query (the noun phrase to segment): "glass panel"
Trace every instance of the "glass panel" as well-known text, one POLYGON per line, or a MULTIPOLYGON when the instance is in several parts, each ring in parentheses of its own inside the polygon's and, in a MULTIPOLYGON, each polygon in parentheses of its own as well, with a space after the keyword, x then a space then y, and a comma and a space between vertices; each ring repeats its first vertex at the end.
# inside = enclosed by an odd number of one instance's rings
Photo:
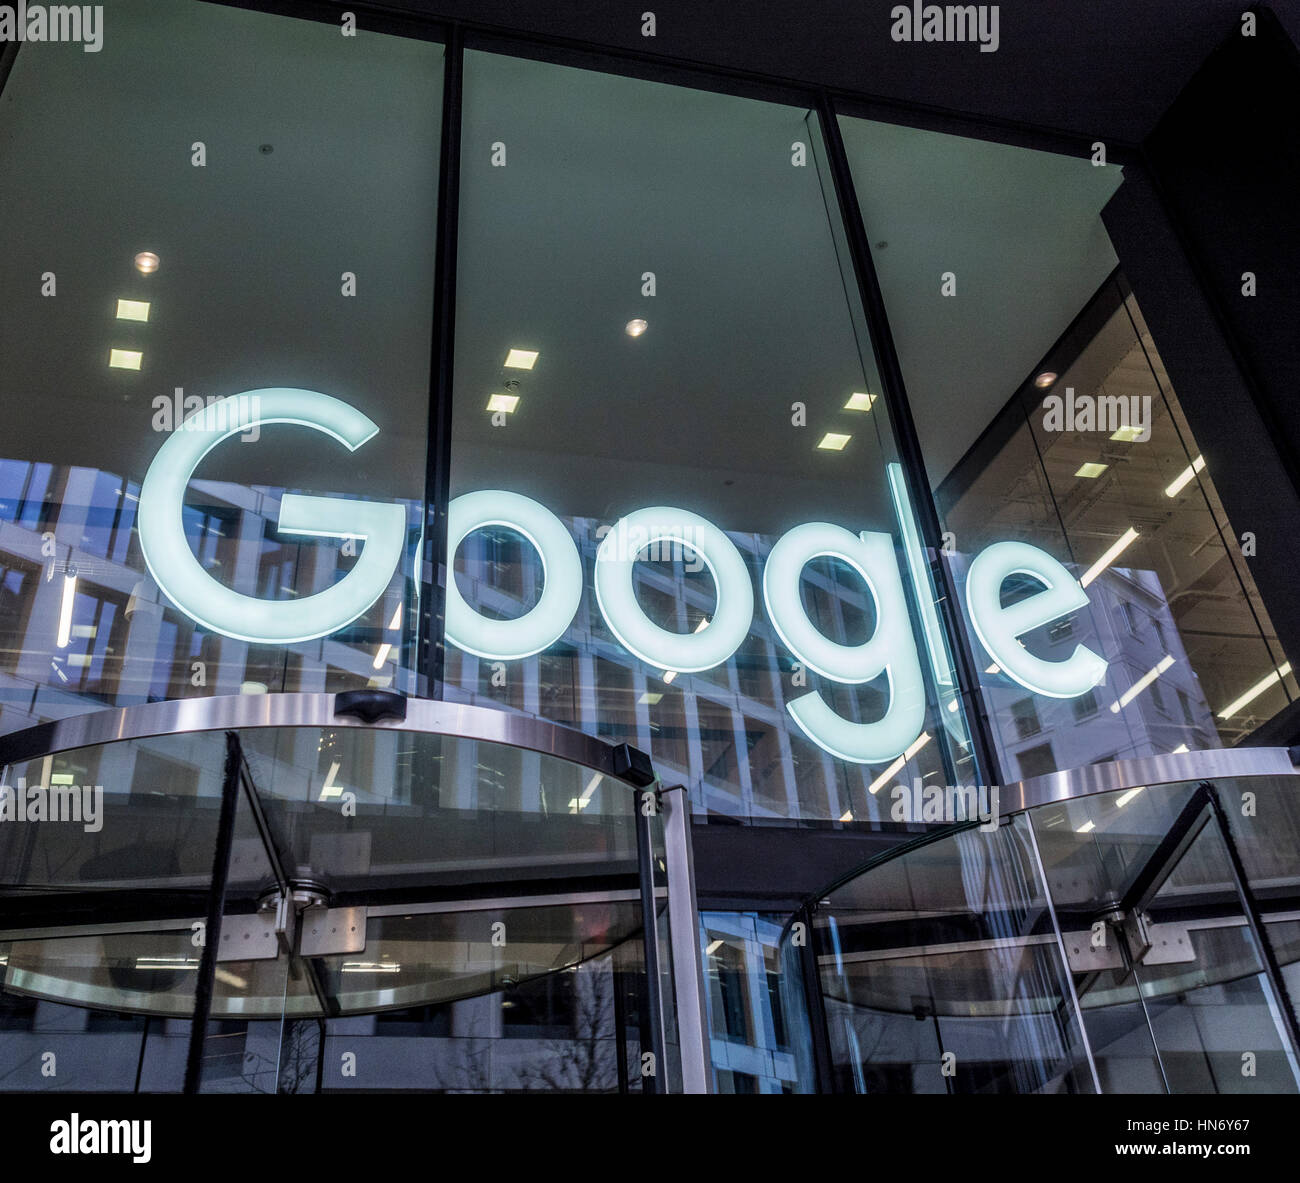
POLYGON ((1107 1091, 1166 1091, 1178 1093, 1295 1092, 1300 1079, 1278 1002, 1268 982, 1233 879, 1223 838, 1203 793, 1194 784, 1134 788, 1031 810, 1069 949, 1076 958, 1075 980, 1103 1088, 1107 1091), (1092 961, 1079 956, 1083 944, 1091 946, 1092 961))
POLYGON ((144 740, 133 754, 124 744, 73 750, 5 767, 0 796, 0 902, 4 917, 0 940, 0 1072, 6 1090, 179 1091, 183 1082, 201 947, 198 931, 207 914, 220 807, 225 740, 221 734, 195 734, 171 745, 144 740))
POLYGON ((443 47, 364 31, 344 39, 336 26, 206 4, 116 0, 99 53, 68 42, 26 47, 16 58, 0 113, 0 295, 6 311, 0 326, 0 403, 41 411, 9 416, 0 451, 0 731, 111 705, 215 694, 339 690, 376 684, 414 693, 415 555, 423 507, 443 47), (377 433, 362 444, 364 424, 329 436, 306 425, 301 396, 272 396, 280 387, 328 394, 367 416, 377 433), (200 443, 215 445, 180 490, 157 487, 167 459, 200 443), (320 507, 286 501, 291 493, 346 503, 347 519, 315 522, 320 507), (313 597, 329 591, 347 604, 329 610, 313 597), (251 599, 222 602, 222 588, 251 599), (181 421, 211 403, 210 417, 181 421))
POLYGON ((451 486, 453 496, 446 696, 544 715, 647 750, 664 780, 692 785, 695 808, 706 817, 854 822, 883 817, 871 788, 883 771, 973 777, 925 559, 909 539, 912 520, 875 367, 829 190, 815 111, 476 52, 466 53, 451 486), (829 522, 842 550, 864 529, 880 535, 874 559, 851 562, 820 545, 772 565, 773 547, 796 526, 829 522), (816 647, 842 655, 877 636, 897 640, 888 674, 856 652, 846 672, 787 643, 791 621, 807 620, 816 647), (859 727, 889 719, 890 742, 867 746, 859 727), (764 577, 793 564, 773 600, 764 577))
POLYGON ((933 1093, 1092 1092, 1093 1084, 1048 905, 1033 857, 1027 821, 1022 815, 993 830, 970 829, 908 850, 836 888, 815 915, 814 928, 836 1091, 933 1093))
MULTIPOLYGON (((648 1039, 647 985, 638 889, 634 792, 626 785, 558 757, 462 738, 363 728, 249 728, 240 734, 248 771, 236 815, 226 902, 200 1086, 206 1092, 287 1092, 349 1089, 640 1091, 648 1039), (291 925, 276 929, 277 861, 296 892, 291 925)), ((7 930, 0 930, 0 1041, 12 1088, 179 1089, 201 949, 192 930, 206 916, 226 741, 224 733, 184 733, 61 752, 6 769, 3 845, 7 930), (83 797, 73 773, 125 786, 112 793, 83 797), (56 1076, 27 1054, 36 1044, 67 1061, 56 1076), (48 819, 51 780, 67 822, 33 820, 36 800, 48 819), (30 817, 14 818, 17 785, 30 817)), ((681 1084, 668 938, 662 818, 650 820, 651 852, 660 899, 660 959, 667 1046, 655 1077, 674 1090, 681 1084)))
MULTIPOLYGON (((983 689, 1006 779, 1019 779, 1115 758, 1231 746, 1297 696, 1297 686, 1194 437, 1139 308, 1124 283, 1100 215, 1122 178, 1118 166, 842 116, 840 122, 954 572, 969 603, 972 564, 997 542, 1028 543, 1059 563, 1084 591, 1044 623, 1020 632, 1024 648, 990 646, 987 629, 971 631, 983 689), (1106 662, 1104 680, 1091 684, 1095 662, 1066 685, 1049 685, 1033 660, 1060 669, 1081 645, 1106 662)), ((1013 573, 985 594, 990 615, 1041 592, 1053 575, 1013 573)))
POLYGON ((706 1000, 710 1026, 714 1091, 723 1093, 742 1092, 781 1093, 808 1091, 808 1081, 800 1075, 799 1051, 808 1038, 803 1021, 790 1022, 800 997, 791 997, 787 966, 782 961, 779 941, 784 917, 757 913, 705 912, 700 915, 705 972, 706 1000))

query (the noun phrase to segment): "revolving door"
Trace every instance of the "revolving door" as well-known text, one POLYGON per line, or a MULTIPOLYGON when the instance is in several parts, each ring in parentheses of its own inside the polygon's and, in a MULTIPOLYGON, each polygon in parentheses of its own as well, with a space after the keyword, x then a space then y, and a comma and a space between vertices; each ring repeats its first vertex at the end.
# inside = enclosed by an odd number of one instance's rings
POLYGON ((0 1087, 7 1090, 300 1092, 362 1090, 668 1092, 684 1087, 676 1021, 681 986, 690 994, 699 964, 674 965, 670 898, 673 833, 684 831, 684 805, 659 788, 643 755, 562 728, 492 710, 383 695, 296 694, 167 702, 63 720, 4 739, 4 824, 0 826, 0 973, 0 1087))
POLYGON ((1040 778, 1006 788, 997 824, 973 822, 919 837, 830 888, 797 915, 783 940, 787 964, 800 972, 815 1017, 818 1085, 825 1091, 962 1093, 1061 1092, 1188 1093, 1296 1093, 1300 1087, 1295 999, 1300 998, 1300 775, 1284 749, 1243 749, 1126 760, 1040 778))

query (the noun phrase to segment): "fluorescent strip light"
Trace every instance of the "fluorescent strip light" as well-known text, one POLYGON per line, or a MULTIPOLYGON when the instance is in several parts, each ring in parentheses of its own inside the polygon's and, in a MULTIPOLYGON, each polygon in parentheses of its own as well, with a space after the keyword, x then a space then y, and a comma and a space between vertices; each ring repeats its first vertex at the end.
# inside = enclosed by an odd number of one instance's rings
POLYGON ((1001 671, 1000 666, 995 662, 986 669, 985 673, 989 675, 998 675, 1001 671))
POLYGON ((400 963, 377 962, 352 962, 342 964, 341 972, 377 974, 382 973, 400 973, 402 968, 400 963))
POLYGON ((390 621, 387 627, 390 630, 396 630, 401 627, 402 605, 398 604, 390 621))
POLYGON ((56 648, 68 648, 71 637, 72 618, 78 580, 76 575, 65 575, 57 631, 56 648))
POLYGON ((537 351, 532 351, 510 348, 504 363, 504 367, 528 370, 532 369, 539 355, 537 351))
POLYGON ((237 989, 246 989, 248 985, 247 980, 219 966, 214 969, 214 976, 220 981, 237 989))
POLYGON ((1134 541, 1140 536, 1134 528, 1129 527, 1125 532, 1084 574, 1080 579, 1080 584, 1084 589, 1092 582, 1134 541))
POLYGON ((388 642, 384 642, 380 646, 373 661, 373 669, 380 670, 387 660, 392 649, 392 644, 388 642))
POLYGON ((493 393, 489 398, 486 409, 489 413, 514 413, 520 398, 516 395, 501 393, 493 393))
POLYGON ((677 671, 669 670, 663 674, 662 680, 665 684, 669 684, 677 677, 677 671))
POLYGON ((1081 465, 1074 475, 1083 478, 1094 479, 1100 476, 1110 467, 1106 464, 1092 462, 1088 462, 1081 465))
POLYGON ((839 819, 842 822, 850 822, 854 820, 851 808, 845 812, 839 819))
POLYGON ((141 369, 142 359, 142 352, 112 348, 110 352, 109 364, 111 368, 121 368, 137 371, 141 369))
POLYGON ((705 616, 697 626, 694 631, 696 634, 701 632, 709 625, 709 619, 705 616))
POLYGON ((149 302, 131 300, 118 298, 116 308, 116 319, 127 320, 141 322, 147 322, 149 318, 150 306, 149 302))
POLYGON ((320 793, 318 800, 322 801, 341 796, 344 790, 334 784, 335 778, 341 767, 341 761, 333 761, 328 772, 320 793))
POLYGON ((1091 832, 1095 827, 1095 823, 1093 820, 1089 820, 1081 826, 1077 828, 1076 833, 1085 834, 1091 832))
POLYGON ((1130 801, 1145 789, 1145 786, 1140 786, 1129 790, 1121 795, 1116 802, 1117 807, 1122 808, 1130 801))
POLYGON ((1175 479, 1165 490, 1165 495, 1170 498, 1176 497, 1187 484, 1200 472, 1206 467, 1203 457, 1198 455, 1192 463, 1178 475, 1175 479))
POLYGON ((569 801, 568 808, 571 813, 576 813, 590 805, 592 795, 599 784, 602 776, 600 772, 594 772, 581 795, 569 801))
POLYGON ((1288 661, 1256 684, 1218 713, 1219 718, 1226 719, 1234 715, 1272 686, 1280 682, 1282 678, 1290 674, 1292 669, 1291 665, 1288 661))
POLYGON ((912 758, 931 738, 927 732, 923 732, 921 736, 878 777, 870 786, 868 792, 874 795, 881 787, 901 770, 906 762, 912 758))
POLYGON ((706 947, 706 956, 712 956, 724 944, 724 940, 719 938, 720 939, 715 939, 706 947))
POLYGON ((1148 671, 1123 693, 1118 701, 1112 703, 1110 708, 1113 713, 1117 713, 1130 702, 1158 677, 1175 663, 1175 659, 1169 655, 1165 655, 1157 665, 1148 671))
POLYGON ((1184 743, 1172 750, 1171 754, 1180 754, 1188 752, 1189 750, 1188 746, 1184 743))
POLYGON ((843 409, 852 411, 869 412, 872 407, 877 396, 869 393, 854 392, 850 397, 843 409))
POLYGON ((841 451, 851 439, 851 435, 841 433, 827 432, 817 446, 820 450, 830 450, 841 451))

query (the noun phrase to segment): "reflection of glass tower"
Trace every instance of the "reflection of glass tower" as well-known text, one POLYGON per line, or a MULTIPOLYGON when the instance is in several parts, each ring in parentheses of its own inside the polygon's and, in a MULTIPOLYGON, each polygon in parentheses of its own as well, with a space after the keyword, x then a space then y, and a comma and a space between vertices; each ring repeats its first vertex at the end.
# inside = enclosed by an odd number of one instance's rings
MULTIPOLYGON (((351 627, 329 638, 286 647, 263 647, 206 632, 162 597, 145 569, 134 524, 139 486, 107 472, 0 459, 0 722, 5 732, 83 711, 167 699, 267 691, 337 691, 375 685, 412 692, 413 676, 403 663, 405 606, 402 576, 396 575, 387 594, 351 627)), ((304 546, 277 538, 278 494, 275 490, 196 480, 191 487, 203 500, 186 505, 184 521, 192 551, 212 575, 251 595, 278 600, 308 595, 332 584, 351 562, 339 544, 321 540, 304 546)))

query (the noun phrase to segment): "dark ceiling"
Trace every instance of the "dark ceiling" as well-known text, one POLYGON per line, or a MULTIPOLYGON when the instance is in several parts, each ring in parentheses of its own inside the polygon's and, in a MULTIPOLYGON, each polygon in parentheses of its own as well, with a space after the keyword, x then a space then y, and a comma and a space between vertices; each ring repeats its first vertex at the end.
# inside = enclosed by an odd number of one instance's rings
MULTIPOLYGON (((1116 141, 1141 141, 1214 47, 1237 27, 1245 4, 1235 0, 1004 0, 999 5, 999 49, 984 54, 974 44, 896 43, 890 37, 892 0, 764 0, 743 4, 701 3, 696 0, 642 0, 635 4, 603 0, 415 0, 387 0, 389 8, 642 53, 674 61, 713 65, 848 90, 877 98, 1116 141), (641 13, 656 15, 656 37, 641 36, 641 13)), ((1289 0, 1271 5, 1293 40, 1300 41, 1300 4, 1289 0)))

